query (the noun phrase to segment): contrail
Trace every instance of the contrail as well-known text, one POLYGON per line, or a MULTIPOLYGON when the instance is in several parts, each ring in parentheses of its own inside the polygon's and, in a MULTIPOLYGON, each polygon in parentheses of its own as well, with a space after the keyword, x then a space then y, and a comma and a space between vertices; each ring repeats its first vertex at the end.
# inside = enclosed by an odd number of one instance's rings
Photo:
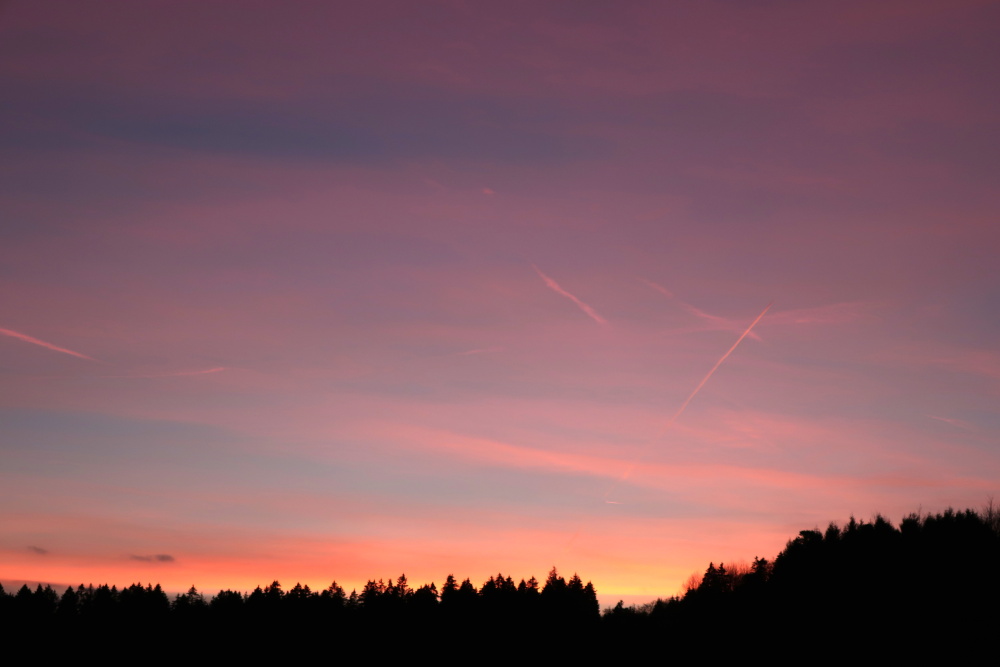
POLYGON ((25 334, 4 328, 0 328, 0 334, 15 338, 55 351, 70 355, 87 360, 96 361, 96 359, 81 353, 54 345, 45 341, 29 336, 25 334))
POLYGON ((716 363, 682 404, 677 411, 666 424, 660 435, 681 415, 691 401, 725 360, 729 357, 743 339, 749 335, 752 329, 763 317, 773 303, 772 300, 729 349, 716 363))
POLYGON ((596 312, 592 307, 585 303, 574 295, 565 290, 551 278, 542 272, 537 266, 533 264, 533 268, 539 275, 550 289, 574 302, 583 312, 600 324, 604 325, 608 322, 596 312))
MULTIPOLYGON (((666 423, 646 449, 654 443, 662 438, 676 421, 718 368, 733 352, 744 338, 748 336, 753 328, 763 317, 772 305, 772 300, 764 309, 709 371, 666 423)), ((639 463, 638 459, 633 462, 620 479, 618 483, 626 481, 639 463)), ((606 502, 611 493, 618 484, 614 484, 605 495, 606 502)))
MULTIPOLYGON (((690 313, 699 318, 706 320, 723 329, 735 329, 732 322, 728 319, 710 314, 685 301, 678 297, 673 292, 659 284, 637 275, 639 280, 673 300, 690 313)), ((750 337, 756 340, 760 340, 759 336, 751 332, 750 337)))

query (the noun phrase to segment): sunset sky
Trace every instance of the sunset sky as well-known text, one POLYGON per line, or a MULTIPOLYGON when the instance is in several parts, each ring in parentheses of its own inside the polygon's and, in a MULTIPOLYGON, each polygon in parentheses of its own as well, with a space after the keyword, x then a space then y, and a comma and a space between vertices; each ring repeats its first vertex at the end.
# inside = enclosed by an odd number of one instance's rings
POLYGON ((412 583, 504 575, 544 578, 552 567, 593 582, 604 605, 671 595, 706 564, 772 557, 800 530, 881 512, 896 522, 910 512, 981 506, 1000 491, 1000 40, 1000 2, 593 1, 147 2, 13 0, 0 7, 0 580, 60 584, 159 582, 169 590, 249 590, 272 581, 352 588, 405 572, 412 583))

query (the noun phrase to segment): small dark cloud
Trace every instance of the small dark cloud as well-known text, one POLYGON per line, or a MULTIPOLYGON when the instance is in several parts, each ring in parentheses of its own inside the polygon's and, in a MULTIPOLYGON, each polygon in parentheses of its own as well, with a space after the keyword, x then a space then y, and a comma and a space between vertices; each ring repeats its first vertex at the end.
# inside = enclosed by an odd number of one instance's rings
POLYGON ((175 558, 171 555, 167 554, 157 554, 153 555, 131 555, 130 559, 143 562, 174 562, 175 558))
POLYGON ((43 548, 36 546, 28 546, 27 549, 32 552, 39 555, 46 555, 50 552, 43 548))

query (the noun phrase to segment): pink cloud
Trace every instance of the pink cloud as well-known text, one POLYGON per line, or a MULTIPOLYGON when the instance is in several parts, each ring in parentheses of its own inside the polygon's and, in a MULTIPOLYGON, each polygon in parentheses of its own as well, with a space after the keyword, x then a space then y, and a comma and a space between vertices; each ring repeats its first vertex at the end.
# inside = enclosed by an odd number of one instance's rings
MULTIPOLYGON (((431 429, 405 429, 399 431, 401 437, 408 437, 409 443, 422 449, 445 453, 450 457, 474 463, 569 473, 581 473, 616 481, 632 464, 630 460, 606 455, 582 454, 539 449, 490 439, 431 429)), ((678 490, 678 486, 693 490, 708 484, 711 489, 753 486, 768 489, 803 490, 828 484, 831 479, 814 475, 769 469, 760 469, 713 463, 673 464, 650 460, 636 464, 637 475, 629 482, 637 485, 678 490)))
POLYGON ((113 378, 130 378, 143 379, 158 378, 177 377, 203 375, 218 373, 228 369, 224 367, 215 367, 203 370, 187 371, 147 374, 123 375, 109 375, 100 377, 113 378))
POLYGON ((503 351, 505 348, 502 346, 492 346, 484 348, 477 348, 468 350, 458 353, 461 356, 467 356, 481 354, 485 354, 499 352, 503 351))
POLYGON ((776 311, 769 316, 767 323, 770 326, 794 324, 838 324, 856 321, 866 315, 871 305, 861 302, 850 302, 781 311, 776 311))
POLYGON ((932 415, 927 415, 929 418, 940 421, 961 429, 974 432, 976 430, 974 426, 968 422, 963 420, 932 415))
POLYGON ((925 358, 925 363, 934 366, 951 371, 984 376, 1000 380, 1000 353, 992 350, 957 349, 952 352, 925 358))

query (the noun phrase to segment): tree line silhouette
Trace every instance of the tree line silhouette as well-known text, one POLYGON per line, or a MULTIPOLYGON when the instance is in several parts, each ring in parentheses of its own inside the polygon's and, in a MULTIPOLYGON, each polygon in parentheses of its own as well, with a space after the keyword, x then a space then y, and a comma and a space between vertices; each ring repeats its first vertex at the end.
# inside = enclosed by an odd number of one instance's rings
POLYGON ((618 606, 605 611, 602 621, 608 635, 618 641, 627 640, 641 650, 662 637, 675 636, 711 649, 714 654, 732 656, 788 651, 804 656, 858 658, 863 655, 928 660, 931 650, 947 649, 955 660, 964 652, 991 650, 1000 615, 1000 511, 991 503, 980 512, 969 510, 906 516, 897 527, 880 514, 865 522, 851 517, 846 525, 830 523, 825 530, 802 530, 772 561, 755 557, 751 565, 709 564, 703 575, 690 581, 684 594, 639 607, 618 606))
POLYGON ((384 580, 368 581, 361 592, 353 591, 349 594, 335 582, 320 592, 298 583, 286 592, 278 581, 246 594, 231 590, 222 590, 209 600, 194 587, 170 600, 159 584, 133 584, 120 590, 109 585, 68 587, 61 596, 50 586, 38 584, 33 591, 26 583, 14 594, 7 594, 0 584, 0 613, 6 624, 50 624, 54 627, 93 620, 123 622, 164 621, 168 616, 182 622, 247 621, 257 617, 271 621, 288 616, 300 622, 309 618, 353 617, 376 621, 440 616, 449 620, 489 618, 495 620, 545 616, 580 623, 597 620, 600 614, 594 584, 582 581, 575 573, 568 581, 553 568, 543 586, 533 577, 515 584, 511 576, 491 576, 478 590, 467 577, 459 584, 453 575, 448 576, 440 592, 434 583, 412 588, 404 574, 386 584, 384 580))
POLYGON ((11 595, 0 586, 0 625, 16 637, 65 641, 101 639, 139 645, 181 639, 203 654, 258 657, 298 638, 306 654, 316 654, 308 639, 335 641, 337 655, 361 657, 387 650, 386 643, 443 642, 459 655, 487 644, 495 655, 561 655, 647 658, 664 652, 688 659, 793 652, 847 655, 863 644, 869 654, 920 656, 930 648, 947 646, 953 654, 991 641, 1000 617, 1000 511, 991 503, 984 509, 908 515, 897 526, 882 516, 801 532, 772 560, 756 557, 751 564, 710 563, 702 575, 693 577, 683 594, 637 607, 619 604, 600 613, 594 586, 574 574, 568 581, 553 568, 543 583, 497 574, 476 588, 468 578, 460 582, 450 574, 439 590, 433 582, 413 588, 405 577, 367 582, 362 590, 349 593, 335 582, 320 592, 298 583, 287 591, 276 581, 247 593, 224 589, 209 599, 195 588, 171 598, 157 585, 68 587, 61 595, 49 586, 23 587, 11 595))
POLYGON ((416 642, 443 631, 455 646, 468 642, 485 628, 501 635, 524 635, 521 645, 525 650, 534 645, 533 629, 545 628, 547 632, 576 635, 597 629, 600 609, 593 584, 574 574, 568 581, 553 568, 543 584, 533 577, 515 584, 511 576, 491 576, 478 590, 468 577, 460 582, 450 574, 439 591, 434 583, 412 588, 405 575, 389 580, 368 581, 361 591, 348 592, 335 582, 320 592, 298 583, 286 592, 278 581, 248 593, 224 589, 209 599, 194 587, 170 600, 159 584, 133 584, 120 590, 110 585, 68 587, 61 596, 50 586, 22 587, 13 595, 5 593, 0 585, 0 625, 16 637, 53 638, 93 641, 100 638, 140 646, 180 637, 203 653, 216 654, 225 646, 226 656, 254 657, 276 650, 274 645, 257 645, 258 638, 323 637, 333 635, 344 640, 340 655, 357 655, 360 646, 383 642, 388 635, 396 642, 416 642))

